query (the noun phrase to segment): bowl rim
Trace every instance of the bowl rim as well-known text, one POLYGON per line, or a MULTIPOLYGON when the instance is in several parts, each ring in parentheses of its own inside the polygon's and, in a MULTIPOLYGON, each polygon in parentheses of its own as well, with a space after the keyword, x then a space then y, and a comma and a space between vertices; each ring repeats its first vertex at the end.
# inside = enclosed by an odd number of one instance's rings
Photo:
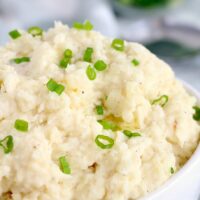
MULTIPOLYGON (((163 193, 167 190, 174 186, 178 180, 182 175, 187 173, 192 170, 193 167, 199 162, 200 162, 200 142, 193 154, 190 158, 178 172, 173 175, 162 185, 152 192, 141 198, 139 199, 142 200, 149 200, 157 197, 163 193)), ((196 97, 197 99, 197 104, 199 104, 200 106, 200 92, 199 92, 189 84, 186 82, 182 80, 178 80, 182 83, 183 86, 189 94, 196 97)))

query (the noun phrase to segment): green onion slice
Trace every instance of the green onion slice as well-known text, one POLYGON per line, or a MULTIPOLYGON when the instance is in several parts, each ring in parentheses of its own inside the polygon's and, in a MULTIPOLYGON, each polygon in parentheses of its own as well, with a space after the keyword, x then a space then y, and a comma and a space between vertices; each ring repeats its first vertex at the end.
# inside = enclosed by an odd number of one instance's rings
POLYGON ((65 156, 63 156, 59 158, 59 162, 61 171, 65 174, 71 174, 71 170, 69 164, 66 159, 65 156))
POLYGON ((65 57, 62 59, 61 60, 59 64, 59 67, 62 68, 66 69, 69 64, 71 60, 71 58, 69 57, 65 57))
POLYGON ((73 24, 73 28, 79 29, 80 30, 84 29, 84 28, 83 24, 82 24, 78 22, 74 22, 73 24))
POLYGON ((137 59, 133 59, 131 62, 134 66, 138 66, 140 63, 137 59))
POLYGON ((173 174, 175 173, 175 171, 173 167, 170 168, 170 173, 173 174))
POLYGON ((92 60, 93 48, 89 47, 85 50, 83 58, 83 60, 87 62, 92 62, 92 60))
POLYGON ((103 115, 104 114, 104 110, 102 105, 97 105, 96 108, 96 113, 99 115, 103 115))
POLYGON ((111 45, 112 47, 113 48, 118 51, 123 51, 124 49, 124 41, 121 39, 116 38, 116 39, 113 40, 111 45))
POLYGON ((86 74, 87 74, 89 80, 95 80, 96 78, 96 73, 94 69, 95 68, 93 68, 89 65, 86 70, 86 74))
POLYGON ((16 130, 24 132, 27 132, 28 130, 28 122, 24 120, 20 119, 17 119, 15 122, 14 126, 16 130))
POLYGON ((55 92, 59 95, 61 95, 65 88, 62 84, 58 84, 55 80, 51 79, 47 82, 47 84, 46 85, 49 91, 54 92, 55 92))
POLYGON ((12 152, 14 145, 13 138, 10 134, 8 137, 7 135, 4 139, 0 140, 0 147, 2 147, 4 151, 5 154, 7 154, 11 152, 12 152))
POLYGON ((91 22, 87 20, 82 24, 78 22, 75 22, 73 25, 74 28, 81 30, 85 30, 89 31, 93 29, 93 25, 90 23, 91 22))
POLYGON ((84 23, 84 29, 87 30, 92 30, 93 28, 93 26, 89 20, 86 20, 84 23))
POLYGON ((54 91, 55 92, 59 95, 61 95, 65 88, 62 84, 57 84, 57 86, 54 91))
POLYGON ((33 37, 38 36, 42 36, 43 32, 43 31, 40 27, 36 26, 32 26, 34 27, 30 27, 28 30, 28 34, 29 32, 33 37))
POLYGON ((98 144, 96 145, 103 149, 108 149, 112 148, 112 147, 114 144, 114 139, 111 138, 107 136, 103 135, 97 135, 95 139, 95 143, 98 144))
POLYGON ((47 88, 50 90, 48 91, 54 92, 57 87, 57 82, 52 79, 50 79, 47 83, 47 88))
POLYGON ((102 125, 105 130, 110 130, 114 131, 118 130, 119 127, 117 125, 110 121, 104 120, 98 120, 98 122, 102 125))
POLYGON ((19 64, 25 62, 30 62, 30 57, 21 57, 19 58, 13 58, 15 59, 11 60, 17 64, 19 64))
POLYGON ((67 48, 64 52, 64 57, 60 60, 59 67, 61 68, 65 68, 63 69, 68 68, 66 67, 70 64, 72 56, 73 56, 73 54, 72 50, 68 49, 67 48))
POLYGON ((96 70, 101 71, 105 70, 107 68, 107 64, 102 60, 98 60, 94 65, 94 66, 96 70))
POLYGON ((196 111, 195 112, 193 115, 193 119, 197 121, 200 121, 200 107, 196 106, 195 106, 192 108, 196 111))
POLYGON ((20 37, 21 37, 21 35, 19 31, 15 29, 15 30, 10 31, 9 34, 12 39, 16 39, 20 37))
POLYGON ((137 137, 141 136, 141 134, 137 132, 132 132, 128 130, 124 130, 123 133, 125 135, 130 138, 133 137, 137 137))
POLYGON ((72 58, 73 54, 72 50, 68 49, 67 48, 64 52, 64 57, 67 58, 72 58))
POLYGON ((167 104, 168 100, 168 96, 167 95, 163 95, 157 99, 155 99, 152 103, 152 105, 159 105, 163 107, 167 104))

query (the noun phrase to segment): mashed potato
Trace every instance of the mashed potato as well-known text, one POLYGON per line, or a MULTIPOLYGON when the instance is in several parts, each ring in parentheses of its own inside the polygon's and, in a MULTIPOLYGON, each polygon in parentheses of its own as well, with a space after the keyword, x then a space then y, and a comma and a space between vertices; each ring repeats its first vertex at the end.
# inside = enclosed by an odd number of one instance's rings
POLYGON ((112 39, 109 39, 94 31, 80 30, 56 23, 54 28, 40 36, 34 37, 27 32, 20 30, 21 37, 12 40, 4 47, 0 49, 0 139, 5 148, 10 146, 10 152, 5 153, 4 148, 0 145, 0 199, 27 200, 118 200, 137 199, 157 188, 173 175, 191 156, 198 144, 200 129, 198 122, 193 119, 194 112, 193 107, 196 103, 196 99, 187 93, 180 82, 175 79, 174 74, 169 66, 139 44, 124 42, 124 48, 120 50, 123 45, 120 40, 116 48, 112 48, 112 39), (60 60, 69 62, 67 68, 60 68, 60 60), (91 49, 85 54, 91 59, 88 63, 83 58, 87 47, 91 49), (8 136, 12 139, 13 147, 3 140, 8 136), (65 49, 70 49, 68 56, 62 57, 65 49), (94 65, 98 60, 103 61, 98 64, 94 65))

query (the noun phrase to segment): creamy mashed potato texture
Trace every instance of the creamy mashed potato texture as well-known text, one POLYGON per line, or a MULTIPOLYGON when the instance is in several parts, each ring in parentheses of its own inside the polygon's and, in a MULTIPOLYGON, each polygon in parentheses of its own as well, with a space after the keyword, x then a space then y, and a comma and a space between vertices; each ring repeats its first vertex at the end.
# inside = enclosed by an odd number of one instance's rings
POLYGON ((10 42, 0 49, 0 199, 27 200, 120 200, 137 199, 152 191, 162 184, 181 168, 190 157, 198 145, 200 129, 198 122, 193 118, 196 99, 187 93, 180 82, 176 80, 174 74, 169 66, 139 44, 106 38, 99 33, 78 25, 74 29, 57 22, 53 28, 38 36, 22 30, 13 32, 10 42))

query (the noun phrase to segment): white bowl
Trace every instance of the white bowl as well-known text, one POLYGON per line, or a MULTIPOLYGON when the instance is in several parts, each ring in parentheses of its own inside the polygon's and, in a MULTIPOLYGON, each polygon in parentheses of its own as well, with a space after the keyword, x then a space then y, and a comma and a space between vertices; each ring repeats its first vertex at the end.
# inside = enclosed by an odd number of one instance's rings
MULTIPOLYGON (((143 200, 195 200, 200 199, 200 148, 200 144, 192 156, 182 168, 175 174, 163 185, 153 192, 143 198, 140 199, 143 200)), ((198 103, 200 106, 200 93, 196 91, 196 90, 186 83, 182 81, 183 84, 187 91, 198 99, 198 103)))

